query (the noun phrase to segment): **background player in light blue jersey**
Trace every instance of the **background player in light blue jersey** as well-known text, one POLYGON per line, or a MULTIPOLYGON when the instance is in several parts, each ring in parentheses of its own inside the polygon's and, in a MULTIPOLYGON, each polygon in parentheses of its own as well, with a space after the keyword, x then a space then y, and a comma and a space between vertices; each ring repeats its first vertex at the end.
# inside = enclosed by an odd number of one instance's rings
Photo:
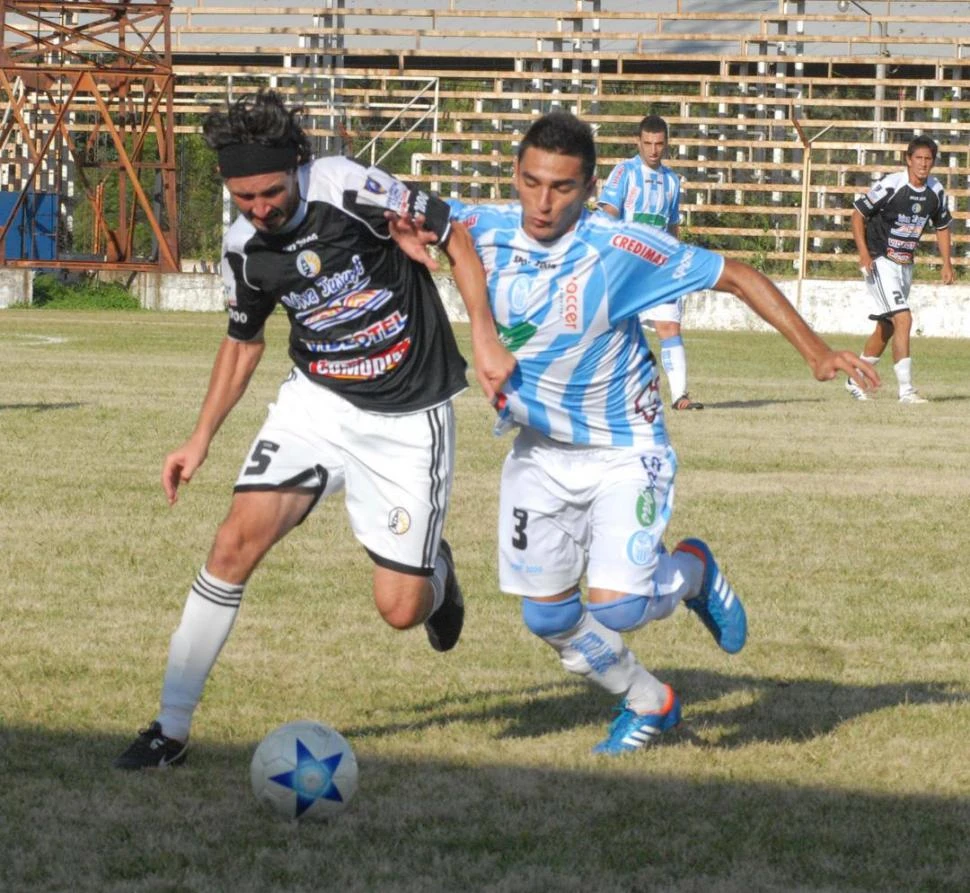
MULTIPOLYGON (((614 217, 655 227, 679 238, 681 178, 662 162, 668 149, 669 132, 666 120, 656 115, 647 115, 640 123, 637 142, 638 154, 617 165, 610 174, 600 193, 597 207, 614 217)), ((691 399, 687 385, 687 359, 682 337, 683 298, 650 308, 642 315, 643 322, 655 330, 660 341, 660 358, 668 378, 672 408, 679 410, 700 410, 704 405, 691 399)))
POLYGON ((527 628, 557 651, 563 666, 622 698, 619 715, 594 751, 611 755, 638 749, 678 723, 682 706, 675 692, 641 666, 620 635, 670 615, 680 602, 699 616, 722 649, 732 654, 744 647, 747 631, 746 613, 707 545, 699 539, 685 539, 668 554, 662 542, 672 512, 677 461, 667 435, 655 364, 637 317, 641 312, 691 290, 711 287, 733 292, 790 340, 819 380, 831 380, 840 369, 868 389, 879 382, 871 367, 849 352, 833 352, 808 326, 772 283, 751 267, 676 240, 661 231, 613 220, 584 207, 595 190, 595 147, 589 126, 569 114, 553 113, 536 120, 521 142, 514 177, 521 202, 502 206, 452 205, 453 217, 466 225, 486 271, 490 305, 503 342, 512 350, 518 364, 503 389, 500 411, 519 431, 504 464, 500 491, 499 566, 501 590, 522 597, 522 615, 527 628), (581 599, 579 583, 586 574, 589 605, 581 599))

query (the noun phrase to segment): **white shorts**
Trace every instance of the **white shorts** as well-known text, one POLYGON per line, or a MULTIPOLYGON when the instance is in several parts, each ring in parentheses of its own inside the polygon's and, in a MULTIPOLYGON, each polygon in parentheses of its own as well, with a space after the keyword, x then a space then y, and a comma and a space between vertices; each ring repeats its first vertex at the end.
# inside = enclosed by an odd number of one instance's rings
POLYGON ((376 563, 402 572, 427 575, 432 572, 444 524, 453 478, 455 437, 454 411, 450 402, 412 414, 390 415, 364 411, 294 369, 280 388, 276 403, 270 404, 268 417, 254 440, 234 486, 237 492, 294 488, 317 494, 317 499, 345 490, 345 503, 354 534, 376 563))
POLYGON ((909 310, 908 299, 912 284, 914 268, 912 264, 901 265, 884 257, 877 257, 874 262, 874 271, 872 275, 863 274, 869 296, 871 309, 869 318, 875 320, 887 318, 899 312, 909 310))
POLYGON ((683 314, 684 299, 682 297, 672 301, 655 306, 641 313, 640 318, 641 323, 652 330, 656 327, 652 324, 658 321, 665 322, 681 323, 683 314))
POLYGON ((517 436, 503 467, 500 498, 499 531, 499 585, 505 593, 536 597, 555 595, 576 586, 585 572, 589 586, 629 593, 651 595, 659 550, 673 509, 676 456, 671 447, 629 448, 597 448, 563 445, 524 427, 517 436))

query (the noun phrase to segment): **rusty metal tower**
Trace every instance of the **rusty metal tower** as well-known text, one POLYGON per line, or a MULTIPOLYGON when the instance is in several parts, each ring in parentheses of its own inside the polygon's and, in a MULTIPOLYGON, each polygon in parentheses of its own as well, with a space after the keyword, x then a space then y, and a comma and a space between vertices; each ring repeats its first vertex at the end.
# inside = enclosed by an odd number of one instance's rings
POLYGON ((0 200, 0 263, 13 266, 135 270, 179 271, 174 144, 174 78, 171 55, 170 0, 48 0, 44 2, 0 0, 0 200), (39 259, 31 249, 32 227, 54 227, 54 236, 45 229, 46 245, 56 245, 55 258, 39 259), (49 220, 38 225, 36 208, 48 208, 49 220))

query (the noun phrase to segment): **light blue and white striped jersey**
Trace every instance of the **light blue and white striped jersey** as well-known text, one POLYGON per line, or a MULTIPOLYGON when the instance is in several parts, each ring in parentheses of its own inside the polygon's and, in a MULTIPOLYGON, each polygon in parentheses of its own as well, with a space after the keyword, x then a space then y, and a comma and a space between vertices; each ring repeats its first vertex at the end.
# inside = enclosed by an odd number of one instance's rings
POLYGON ((662 163, 656 170, 647 167, 638 155, 617 165, 607 179, 598 200, 598 205, 608 204, 618 209, 622 220, 647 224, 666 231, 680 224, 680 177, 662 163))
POLYGON ((468 227, 486 271, 490 305, 503 343, 514 353, 519 365, 506 387, 507 409, 513 422, 531 427, 560 442, 598 446, 663 445, 668 442, 655 363, 637 318, 641 311, 693 291, 713 287, 723 271, 723 257, 697 246, 685 245, 653 227, 619 221, 605 214, 585 211, 574 228, 552 244, 539 243, 521 229, 522 205, 466 205, 451 199, 452 216, 468 227))

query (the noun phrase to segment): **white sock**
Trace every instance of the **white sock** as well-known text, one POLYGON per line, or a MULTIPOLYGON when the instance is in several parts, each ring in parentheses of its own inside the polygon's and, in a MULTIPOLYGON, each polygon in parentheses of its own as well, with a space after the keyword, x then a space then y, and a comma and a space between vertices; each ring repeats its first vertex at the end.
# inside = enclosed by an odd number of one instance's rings
POLYGON ((168 661, 161 694, 161 708, 158 719, 166 736, 184 741, 188 739, 192 716, 201 698, 203 688, 212 667, 228 637, 238 612, 244 588, 242 584, 229 584, 214 577, 203 568, 192 585, 186 601, 180 624, 171 638, 168 661))
POLYGON ((674 338, 661 340, 661 361, 666 373, 670 390, 670 400, 676 400, 687 392, 687 372, 686 351, 680 339, 678 335, 674 338), (667 342, 676 342, 668 344, 667 342))
POLYGON ((696 597, 699 593, 703 582, 704 566, 702 561, 692 554, 685 552, 668 553, 664 552, 658 558, 658 565, 653 578, 657 597, 667 609, 665 613, 652 616, 651 619, 661 619, 671 614, 681 600, 696 597))
POLYGON ((613 694, 625 697, 629 707, 639 713, 657 712, 662 708, 666 699, 666 687, 645 669, 625 645, 620 634, 606 627, 594 618, 584 607, 580 622, 571 630, 555 636, 544 636, 543 639, 559 653, 562 664, 568 671, 582 675, 613 694))
POLYGON ((865 361, 874 366, 878 363, 881 357, 867 356, 861 353, 859 358, 865 361))
POLYGON ((898 384, 899 397, 913 391, 911 368, 911 358, 907 357, 895 363, 893 367, 898 384))

